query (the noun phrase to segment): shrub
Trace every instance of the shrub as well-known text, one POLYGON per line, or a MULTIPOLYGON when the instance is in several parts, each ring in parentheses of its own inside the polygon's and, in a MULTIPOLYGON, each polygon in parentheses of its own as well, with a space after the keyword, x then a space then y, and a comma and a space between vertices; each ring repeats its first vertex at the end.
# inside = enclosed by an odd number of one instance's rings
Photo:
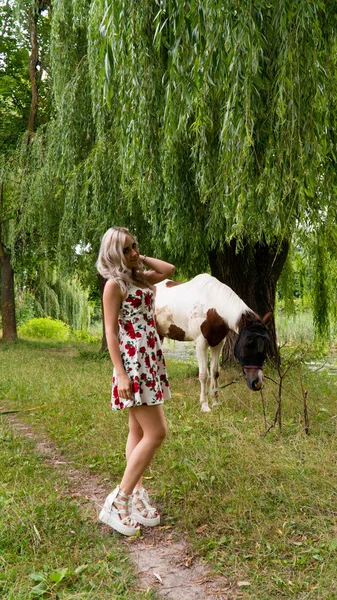
POLYGON ((19 328, 19 334, 23 337, 43 339, 49 339, 61 341, 65 341, 69 338, 71 330, 68 325, 61 321, 50 317, 44 318, 34 318, 29 320, 19 328))
POLYGON ((74 329, 73 331, 72 329, 72 336, 75 340, 76 341, 81 342, 92 343, 96 343, 100 341, 100 335, 91 333, 91 332, 83 330, 78 330, 74 329))

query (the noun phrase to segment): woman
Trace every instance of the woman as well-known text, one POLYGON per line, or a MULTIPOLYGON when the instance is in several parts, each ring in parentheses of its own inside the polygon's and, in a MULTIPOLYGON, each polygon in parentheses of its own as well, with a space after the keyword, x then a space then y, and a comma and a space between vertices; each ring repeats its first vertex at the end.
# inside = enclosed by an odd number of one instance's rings
POLYGON ((153 285, 172 275, 175 269, 173 265, 161 260, 140 255, 136 239, 126 228, 110 228, 103 237, 97 263, 98 272, 107 280, 103 295, 103 304, 106 334, 110 356, 114 366, 111 406, 113 410, 129 409, 129 431, 126 447, 127 465, 120 483, 107 498, 99 516, 100 520, 119 532, 128 536, 136 535, 139 530, 139 523, 148 526, 159 525, 160 517, 155 508, 150 505, 147 493, 142 486, 142 477, 144 472, 166 435, 166 424, 162 404, 170 395, 164 359, 154 321, 154 291, 153 285), (149 270, 143 272, 143 265, 149 270))

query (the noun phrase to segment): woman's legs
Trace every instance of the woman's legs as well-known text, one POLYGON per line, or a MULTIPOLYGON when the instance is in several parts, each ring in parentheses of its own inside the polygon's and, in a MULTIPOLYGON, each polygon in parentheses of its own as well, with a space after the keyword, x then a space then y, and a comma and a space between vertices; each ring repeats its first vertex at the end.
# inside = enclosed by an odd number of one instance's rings
POLYGON ((162 405, 149 406, 143 405, 128 409, 132 415, 129 420, 130 430, 127 443, 127 464, 120 486, 121 490, 126 494, 130 495, 138 484, 144 472, 150 463, 156 451, 166 436, 166 424, 165 417, 162 405), (144 434, 140 438, 140 430, 144 434))
POLYGON ((166 436, 166 423, 162 405, 154 406, 140 406, 129 409, 129 433, 126 446, 127 465, 120 485, 109 495, 99 516, 100 520, 125 535, 135 535, 139 528, 137 521, 149 526, 153 526, 159 523, 160 517, 154 508, 149 505, 147 493, 143 490, 140 492, 141 496, 137 500, 141 507, 141 514, 137 505, 130 514, 128 507, 128 499, 136 488, 141 487, 143 473, 151 461, 156 451, 166 436), (136 510, 136 517, 132 516, 136 510))
MULTIPOLYGON (((126 445, 126 460, 128 461, 130 456, 134 449, 141 440, 143 436, 143 431, 134 414, 134 411, 131 409, 129 409, 129 432, 126 445)), ((135 486, 135 489, 140 489, 142 486, 142 475, 135 486)))

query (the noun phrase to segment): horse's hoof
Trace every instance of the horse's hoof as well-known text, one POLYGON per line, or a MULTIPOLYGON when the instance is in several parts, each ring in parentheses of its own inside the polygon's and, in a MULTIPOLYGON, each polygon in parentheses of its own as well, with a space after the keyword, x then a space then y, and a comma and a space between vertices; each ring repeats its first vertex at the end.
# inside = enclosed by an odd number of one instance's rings
POLYGON ((211 412, 211 410, 208 405, 209 404, 203 403, 201 407, 201 412, 205 412, 206 413, 211 412))

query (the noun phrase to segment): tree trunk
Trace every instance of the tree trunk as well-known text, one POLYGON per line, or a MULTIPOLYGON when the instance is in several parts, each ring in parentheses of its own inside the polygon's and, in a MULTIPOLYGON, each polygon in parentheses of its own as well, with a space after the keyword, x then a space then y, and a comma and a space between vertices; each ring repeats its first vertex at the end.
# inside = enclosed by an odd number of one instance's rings
POLYGON ((101 348, 101 352, 105 352, 108 348, 107 343, 105 327, 104 315, 103 296, 104 289, 106 281, 101 275, 98 275, 101 301, 102 317, 103 322, 102 325, 102 335, 101 348))
POLYGON ((3 182, 1 182, 0 187, 0 253, 1 275, 1 305, 2 327, 2 339, 5 341, 12 341, 17 339, 15 308, 14 279, 14 272, 10 261, 10 257, 6 250, 2 239, 1 216, 3 200, 3 182))
MULTIPOLYGON (((232 240, 224 249, 211 251, 209 257, 212 275, 233 289, 248 306, 262 317, 268 312, 274 313, 275 306, 276 286, 286 259, 290 247, 287 240, 270 245, 259 243, 252 246, 247 244, 243 249, 237 252, 236 241, 232 240)), ((270 333, 271 343, 271 350, 270 354, 278 363, 279 359, 279 349, 277 343, 274 315, 268 327, 270 333)), ((225 345, 223 357, 224 360, 233 360, 233 346, 236 337, 234 333, 225 345)))
POLYGON ((10 260, 10 256, 6 253, 0 239, 0 250, 1 272, 1 303, 2 325, 2 341, 13 341, 17 339, 16 321, 15 312, 14 281, 14 272, 10 260))
POLYGON ((35 129, 35 124, 37 115, 38 103, 38 91, 37 68, 39 57, 38 58, 39 47, 38 49, 37 30, 38 12, 36 6, 31 8, 31 28, 30 32, 31 50, 29 61, 29 70, 31 85, 31 89, 32 95, 30 112, 28 122, 28 142, 35 129))

